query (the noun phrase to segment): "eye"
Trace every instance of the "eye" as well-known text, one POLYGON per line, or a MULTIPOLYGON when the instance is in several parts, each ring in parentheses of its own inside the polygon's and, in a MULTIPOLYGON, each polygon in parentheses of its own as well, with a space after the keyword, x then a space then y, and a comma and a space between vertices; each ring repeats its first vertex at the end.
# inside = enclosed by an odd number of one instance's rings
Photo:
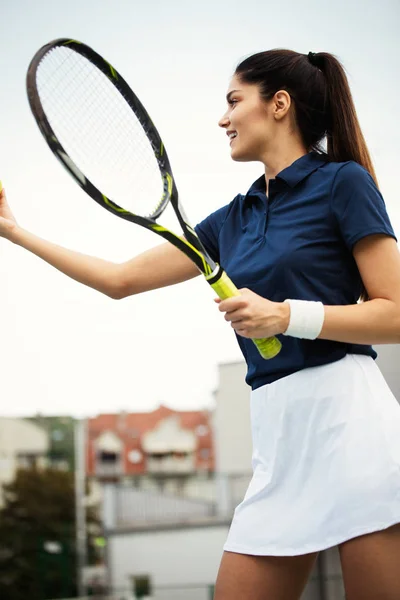
POLYGON ((233 106, 238 102, 237 99, 231 98, 227 101, 229 106, 233 106))

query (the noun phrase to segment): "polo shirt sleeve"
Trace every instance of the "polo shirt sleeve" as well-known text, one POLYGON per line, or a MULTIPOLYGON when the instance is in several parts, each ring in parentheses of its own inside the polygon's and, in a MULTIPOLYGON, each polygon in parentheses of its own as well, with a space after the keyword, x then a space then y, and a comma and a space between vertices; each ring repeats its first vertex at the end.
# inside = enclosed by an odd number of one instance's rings
POLYGON ((232 203, 219 209, 211 214, 193 228, 207 251, 215 262, 220 262, 219 241, 219 234, 228 214, 232 203))
POLYGON ((382 196, 369 172, 356 162, 347 162, 342 165, 337 173, 333 184, 331 198, 331 207, 343 238, 350 251, 360 239, 373 234, 385 234, 396 239, 382 196))

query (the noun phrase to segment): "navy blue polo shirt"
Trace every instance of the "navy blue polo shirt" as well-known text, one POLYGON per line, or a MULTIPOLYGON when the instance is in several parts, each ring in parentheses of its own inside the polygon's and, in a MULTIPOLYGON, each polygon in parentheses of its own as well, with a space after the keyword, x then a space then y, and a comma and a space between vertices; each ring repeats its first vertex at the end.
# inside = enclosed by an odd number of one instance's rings
MULTIPOLYGON (((253 183, 246 195, 238 194, 232 202, 213 213, 196 226, 195 230, 209 253, 225 270, 238 288, 246 287, 258 294, 273 301, 282 302, 287 298, 320 301, 326 305, 347 305, 356 303, 362 291, 362 282, 352 252, 354 244, 365 236, 381 233, 396 239, 381 195, 369 173, 354 161, 340 163, 330 162, 325 155, 310 153, 298 159, 269 182, 269 193, 267 199, 264 175, 253 183)), ((263 360, 251 340, 237 335, 238 341, 248 367, 246 381, 254 389, 305 368, 316 366, 339 360, 349 353, 365 354, 376 358, 377 354, 370 345, 351 344, 327 340, 307 340, 281 335, 282 349, 278 356, 270 360, 263 360)))

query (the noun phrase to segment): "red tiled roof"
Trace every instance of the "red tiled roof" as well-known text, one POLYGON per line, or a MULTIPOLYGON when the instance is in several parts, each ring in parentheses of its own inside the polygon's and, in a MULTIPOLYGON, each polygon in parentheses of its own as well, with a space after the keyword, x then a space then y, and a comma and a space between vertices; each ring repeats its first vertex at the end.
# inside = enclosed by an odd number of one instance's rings
POLYGON ((197 435, 196 468, 201 468, 210 471, 214 470, 213 432, 211 422, 211 416, 209 411, 177 411, 162 405, 150 413, 131 413, 101 414, 88 420, 87 427, 87 471, 89 475, 94 475, 95 441, 103 432, 110 431, 117 435, 124 447, 124 471, 126 475, 142 474, 146 473, 146 467, 145 460, 137 464, 132 463, 128 458, 129 453, 136 449, 142 451, 141 439, 144 434, 152 430, 163 420, 171 416, 179 416, 180 428, 191 430, 197 435), (196 430, 199 425, 206 426, 208 431, 205 435, 198 435, 196 430), (209 449, 209 458, 203 460, 200 456, 200 449, 209 449))

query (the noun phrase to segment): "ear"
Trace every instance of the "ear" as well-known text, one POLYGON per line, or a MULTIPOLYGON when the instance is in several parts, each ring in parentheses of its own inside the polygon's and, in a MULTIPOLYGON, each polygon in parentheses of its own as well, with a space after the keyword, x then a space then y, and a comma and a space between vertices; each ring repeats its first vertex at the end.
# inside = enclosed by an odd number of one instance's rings
POLYGON ((284 118, 288 113, 290 109, 291 105, 291 97, 289 93, 285 90, 280 90, 275 93, 273 100, 273 115, 276 120, 280 120, 284 118))

